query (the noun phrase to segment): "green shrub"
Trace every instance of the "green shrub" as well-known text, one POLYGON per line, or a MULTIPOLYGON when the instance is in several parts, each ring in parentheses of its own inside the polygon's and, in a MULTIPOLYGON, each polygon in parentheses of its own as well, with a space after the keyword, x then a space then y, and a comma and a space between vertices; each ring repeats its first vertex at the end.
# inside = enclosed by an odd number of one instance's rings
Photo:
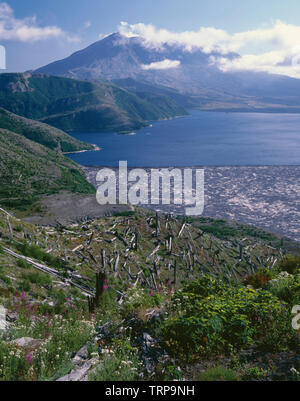
POLYGON ((32 273, 23 274, 22 276, 24 279, 29 281, 29 282, 34 284, 38 284, 42 286, 50 285, 52 282, 51 278, 45 274, 44 274, 37 272, 30 272, 32 273))
POLYGON ((291 321, 292 321, 291 308, 282 308, 281 310, 275 311, 266 319, 262 321, 262 331, 263 335, 258 339, 257 345, 258 349, 260 349, 264 352, 285 352, 299 349, 299 339, 296 331, 292 327, 291 321))
POLYGON ((250 367, 242 374, 241 378, 245 381, 250 381, 254 380, 257 381, 257 380, 261 381, 266 379, 266 374, 267 376, 268 372, 261 369, 257 367, 250 367))
POLYGON ((234 286, 226 284, 210 276, 203 276, 198 280, 184 287, 183 291, 177 291, 174 295, 169 317, 162 326, 162 335, 165 343, 172 352, 187 356, 198 357, 203 354, 208 354, 227 351, 232 347, 239 349, 250 346, 262 335, 262 323, 268 320, 270 316, 281 309, 280 301, 267 291, 256 291, 239 285, 234 286))
POLYGON ((290 274, 295 274, 298 268, 299 270, 300 268, 300 256, 297 256, 287 255, 285 258, 280 261, 279 266, 278 266, 280 271, 285 271, 289 273, 290 274))
POLYGON ((23 281, 19 283, 18 288, 18 290, 26 292, 29 292, 31 290, 31 286, 29 281, 27 280, 29 279, 24 279, 23 281))
POLYGON ((24 256, 31 257, 40 261, 44 262, 50 266, 53 267, 60 268, 64 268, 66 264, 65 262, 54 256, 43 251, 39 246, 35 245, 30 245, 26 243, 22 243, 24 244, 17 244, 17 248, 24 256))
POLYGON ((126 297, 122 305, 121 312, 126 318, 131 312, 136 312, 139 310, 145 310, 151 308, 159 307, 163 299, 163 295, 158 292, 151 292, 142 288, 137 287, 129 290, 128 293, 128 297, 126 297))
POLYGON ((23 259, 18 259, 17 261, 17 265, 22 268, 27 269, 28 269, 32 266, 23 259))
POLYGON ((199 374, 197 380, 200 381, 236 381, 237 379, 237 373, 234 371, 226 368, 222 366, 218 366, 218 367, 208 369, 204 372, 199 374))
POLYGON ((9 286, 13 283, 12 282, 11 279, 4 274, 5 273, 0 273, 0 278, 3 282, 9 286))
POLYGON ((281 272, 277 277, 269 282, 267 288, 273 295, 293 306, 300 303, 300 274, 292 276, 285 272, 281 272))
POLYGON ((272 278, 272 272, 269 270, 265 268, 266 269, 259 269, 256 273, 247 276, 244 282, 245 285, 250 285, 254 288, 256 289, 261 288, 266 288, 266 287, 268 283, 272 278))
POLYGON ((133 211, 124 211, 122 212, 118 212, 113 215, 116 217, 130 217, 135 216, 135 213, 137 212, 133 211))

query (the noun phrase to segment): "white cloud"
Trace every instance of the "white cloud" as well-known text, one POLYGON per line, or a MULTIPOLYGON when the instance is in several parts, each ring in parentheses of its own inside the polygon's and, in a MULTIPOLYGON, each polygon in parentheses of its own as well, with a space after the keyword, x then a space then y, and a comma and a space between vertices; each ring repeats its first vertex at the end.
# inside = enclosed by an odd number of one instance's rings
POLYGON ((221 58, 217 60, 215 60, 221 70, 226 71, 243 71, 247 70, 259 72, 267 72, 272 74, 276 74, 289 76, 295 78, 300 78, 300 52, 292 57, 291 54, 286 54, 283 52, 275 51, 257 55, 246 54, 239 58, 233 60, 229 60, 225 58, 221 58))
POLYGON ((111 33, 101 34, 98 35, 99 39, 100 40, 106 39, 105 38, 110 36, 111 34, 112 36, 112 31, 111 33))
POLYGON ((263 71, 278 74, 288 75, 293 77, 300 78, 300 26, 288 24, 281 21, 275 21, 270 26, 238 33, 230 34, 224 30, 211 27, 201 27, 198 31, 172 32, 165 29, 159 29, 152 25, 148 25, 141 23, 131 25, 126 22, 122 22, 119 28, 119 32, 126 37, 140 37, 146 47, 162 48, 166 44, 179 46, 186 51, 191 51, 199 49, 208 54, 217 52, 224 56, 231 52, 240 52, 243 56, 230 60, 225 57, 212 57, 212 61, 218 65, 221 69, 226 71, 233 70, 246 70, 263 71))
POLYGON ((225 42, 231 36, 223 30, 207 27, 209 28, 203 27, 197 32, 191 31, 187 31, 179 33, 173 32, 163 29, 158 29, 154 26, 141 23, 131 25, 126 22, 121 22, 119 29, 119 31, 123 36, 130 37, 140 37, 144 42, 145 46, 160 47, 167 43, 171 45, 176 45, 181 46, 190 52, 194 48, 201 48, 204 52, 209 53, 213 51, 219 43, 225 42))
POLYGON ((180 66, 180 61, 176 60, 172 60, 166 59, 165 60, 158 62, 154 62, 150 64, 146 65, 142 64, 141 67, 144 70, 163 70, 167 69, 176 68, 180 66))
POLYGON ((54 26, 49 26, 41 27, 37 25, 35 16, 22 19, 18 19, 15 17, 13 9, 5 2, 0 3, 0 4, 0 40, 14 40, 24 42, 31 42, 53 38, 64 37, 67 41, 72 42, 78 42, 79 38, 75 36, 71 36, 64 32, 61 28, 54 26))
POLYGON ((87 21, 83 24, 83 28, 85 29, 89 29, 92 25, 91 21, 87 21))

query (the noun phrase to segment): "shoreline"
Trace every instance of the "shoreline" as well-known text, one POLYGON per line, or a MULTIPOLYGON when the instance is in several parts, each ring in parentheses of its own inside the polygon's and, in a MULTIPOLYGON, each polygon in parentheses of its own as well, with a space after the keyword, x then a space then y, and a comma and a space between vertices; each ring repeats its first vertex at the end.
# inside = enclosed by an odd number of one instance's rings
POLYGON ((95 144, 90 144, 94 147, 93 149, 89 149, 77 151, 67 152, 63 152, 64 155, 72 154, 85 153, 87 152, 102 151, 102 148, 95 144))

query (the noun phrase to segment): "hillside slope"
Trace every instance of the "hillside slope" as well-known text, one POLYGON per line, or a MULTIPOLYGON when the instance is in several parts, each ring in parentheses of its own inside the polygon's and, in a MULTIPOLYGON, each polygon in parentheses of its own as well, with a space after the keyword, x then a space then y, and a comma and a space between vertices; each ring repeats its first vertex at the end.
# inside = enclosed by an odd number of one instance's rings
POLYGON ((54 151, 11 131, 0 129, 0 140, 1 144, 0 161, 0 205, 12 209, 25 210, 36 203, 41 195, 57 193, 61 190, 80 193, 94 193, 94 189, 86 180, 83 173, 77 165, 59 152, 54 151))
POLYGON ((23 136, 31 140, 47 147, 53 150, 57 150, 63 152, 72 152, 86 150, 93 150, 93 145, 76 140, 62 131, 43 123, 25 118, 12 113, 0 107, 0 128, 14 132, 23 136))
POLYGON ((128 131, 146 126, 148 120, 157 120, 186 114, 185 110, 172 99, 164 95, 139 96, 126 90, 109 83, 96 83, 79 81, 72 79, 36 74, 0 74, 0 106, 16 114, 46 123, 66 131, 88 132, 119 131, 128 131))
POLYGON ((296 380, 300 368, 299 337, 291 324, 291 306, 299 304, 300 272, 298 268, 300 258, 284 256, 284 250, 274 243, 244 232, 239 237, 220 239, 188 223, 170 216, 161 215, 157 219, 152 212, 138 209, 134 212, 66 226, 41 228, 16 219, 0 209, 0 304, 5 306, 10 327, 0 338, 0 380, 46 380, 77 381, 96 380, 100 381, 149 380, 203 380, 203 373, 211 380, 296 380), (93 301, 97 273, 98 304, 93 301))

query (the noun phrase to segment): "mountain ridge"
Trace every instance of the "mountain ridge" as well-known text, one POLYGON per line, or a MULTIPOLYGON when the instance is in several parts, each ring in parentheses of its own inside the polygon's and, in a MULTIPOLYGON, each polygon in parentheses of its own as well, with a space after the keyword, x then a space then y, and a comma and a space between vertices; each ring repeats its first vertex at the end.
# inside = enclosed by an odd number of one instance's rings
MULTIPOLYGON (((300 80, 293 78, 261 72, 242 71, 230 72, 223 72, 212 61, 211 56, 218 57, 222 55, 215 53, 206 54, 200 50, 186 51, 178 46, 171 46, 165 43, 158 49, 145 45, 139 37, 127 38, 119 34, 113 34, 103 39, 98 41, 66 58, 47 65, 36 70, 36 72, 94 81, 104 80, 117 82, 121 80, 130 79, 175 90, 182 95, 188 95, 193 98, 191 102, 195 107, 211 110, 220 110, 270 111, 279 112, 283 111, 300 112, 300 80), (151 68, 151 64, 166 61, 164 60, 178 61, 178 68, 151 68)), ((233 52, 222 56, 231 59, 241 56, 233 52)))
POLYGON ((37 142, 53 150, 60 151, 64 153, 89 150, 93 150, 95 146, 75 139, 64 132, 56 128, 40 122, 22 117, 8 111, 0 107, 0 128, 3 129, 14 132, 23 136, 32 141, 37 142))
POLYGON ((68 132, 93 132, 122 131, 126 132, 146 126, 150 120, 158 120, 187 114, 184 108, 178 105, 172 98, 159 94, 153 97, 145 96, 141 97, 124 89, 117 87, 114 83, 102 82, 90 82, 42 74, 22 73, 0 74, 0 106, 15 114, 51 125, 68 132))

